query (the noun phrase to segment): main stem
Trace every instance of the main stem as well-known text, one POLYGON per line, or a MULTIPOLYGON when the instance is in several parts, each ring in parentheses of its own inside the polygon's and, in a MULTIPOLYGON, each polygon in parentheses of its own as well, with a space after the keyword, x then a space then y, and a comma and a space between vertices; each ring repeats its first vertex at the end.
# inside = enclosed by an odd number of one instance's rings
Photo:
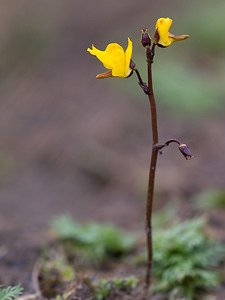
POLYGON ((152 133, 152 148, 150 168, 149 173, 149 177, 147 197, 146 218, 146 231, 147 243, 148 253, 147 270, 145 280, 146 288, 147 292, 151 283, 151 277, 153 261, 152 237, 152 212, 153 200, 154 186, 156 166, 158 154, 157 148, 155 146, 158 142, 158 136, 157 119, 156 106, 153 92, 152 75, 152 61, 148 58, 148 81, 149 95, 149 99, 151 111, 152 133))

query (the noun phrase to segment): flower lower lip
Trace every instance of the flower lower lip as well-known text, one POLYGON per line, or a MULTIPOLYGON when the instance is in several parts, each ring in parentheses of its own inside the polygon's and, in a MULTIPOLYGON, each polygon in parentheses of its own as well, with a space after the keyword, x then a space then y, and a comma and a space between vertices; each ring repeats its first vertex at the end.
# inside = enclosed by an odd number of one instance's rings
POLYGON ((98 79, 102 79, 110 77, 113 77, 112 72, 112 70, 110 70, 104 73, 99 74, 95 77, 98 79))

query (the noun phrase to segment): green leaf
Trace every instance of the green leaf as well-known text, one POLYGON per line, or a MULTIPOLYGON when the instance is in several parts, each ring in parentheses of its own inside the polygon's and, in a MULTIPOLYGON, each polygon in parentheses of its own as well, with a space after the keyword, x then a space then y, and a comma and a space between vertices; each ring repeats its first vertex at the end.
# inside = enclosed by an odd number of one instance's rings
POLYGON ((1 289, 1 286, 0 289, 0 300, 10 300, 17 299, 20 294, 21 296, 23 289, 21 286, 22 285, 16 285, 18 286, 13 286, 15 287, 10 286, 6 288, 1 289))

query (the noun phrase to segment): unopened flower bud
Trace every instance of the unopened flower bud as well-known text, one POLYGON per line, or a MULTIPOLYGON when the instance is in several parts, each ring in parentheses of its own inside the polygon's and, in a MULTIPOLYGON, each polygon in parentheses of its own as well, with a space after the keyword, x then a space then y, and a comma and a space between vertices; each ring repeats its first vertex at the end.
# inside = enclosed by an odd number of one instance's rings
POLYGON ((186 144, 180 144, 178 148, 184 156, 186 159, 186 160, 190 160, 193 156, 192 152, 190 150, 186 144))
POLYGON ((144 27, 143 26, 141 37, 141 42, 144 48, 145 47, 152 45, 151 44, 151 38, 147 31, 148 30, 144 27))

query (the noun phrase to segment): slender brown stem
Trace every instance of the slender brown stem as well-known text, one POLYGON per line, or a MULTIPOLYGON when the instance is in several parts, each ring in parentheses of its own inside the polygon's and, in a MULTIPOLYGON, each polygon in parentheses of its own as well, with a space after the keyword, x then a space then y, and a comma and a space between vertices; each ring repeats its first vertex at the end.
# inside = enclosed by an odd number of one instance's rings
POLYGON ((143 81, 139 72, 136 67, 135 62, 134 64, 133 60, 130 66, 134 72, 135 71, 138 78, 138 82, 143 91, 147 94, 149 98, 151 114, 152 132, 152 148, 150 168, 149 173, 148 190, 147 194, 146 213, 146 227, 147 249, 148 251, 147 268, 145 280, 145 298, 147 295, 151 282, 153 259, 152 234, 152 218, 153 198, 154 192, 155 174, 158 155, 159 151, 166 146, 173 142, 179 144, 179 149, 186 159, 190 159, 193 155, 187 145, 182 143, 177 139, 170 139, 163 144, 159 144, 158 141, 157 113, 155 100, 153 92, 152 73, 152 65, 154 56, 155 44, 153 44, 151 50, 149 45, 147 48, 146 53, 148 65, 148 85, 143 81))
POLYGON ((146 54, 148 66, 148 85, 143 81, 139 72, 136 67, 135 63, 132 60, 130 66, 134 72, 135 71, 138 78, 139 82, 138 82, 143 91, 148 95, 149 99, 151 112, 152 134, 152 146, 151 161, 150 165, 148 187, 146 209, 146 226, 147 250, 148 254, 147 263, 147 268, 145 280, 145 294, 144 299, 146 299, 151 282, 153 259, 152 234, 152 218, 153 198, 154 192, 155 174, 158 155, 159 151, 166 146, 173 142, 179 144, 178 148, 188 161, 193 155, 187 145, 182 143, 177 139, 171 139, 166 142, 167 143, 161 144, 158 143, 158 137, 157 116, 156 105, 154 96, 153 92, 152 73, 152 66, 153 60, 155 53, 155 47, 158 42, 159 37, 157 29, 155 34, 152 47, 150 49, 151 40, 146 37, 146 29, 147 28, 143 27, 142 34, 142 44, 146 49, 146 54))
POLYGON ((152 150, 150 167, 149 174, 148 191, 147 196, 146 219, 146 231, 147 243, 148 253, 147 270, 145 280, 146 288, 146 292, 147 292, 151 283, 151 277, 153 261, 152 237, 152 212, 153 200, 154 186, 156 166, 157 161, 158 153, 155 146, 158 142, 158 138, 157 117, 156 106, 153 92, 152 75, 152 59, 148 59, 148 81, 149 95, 149 99, 151 111, 152 133, 153 142, 152 146, 152 150))

